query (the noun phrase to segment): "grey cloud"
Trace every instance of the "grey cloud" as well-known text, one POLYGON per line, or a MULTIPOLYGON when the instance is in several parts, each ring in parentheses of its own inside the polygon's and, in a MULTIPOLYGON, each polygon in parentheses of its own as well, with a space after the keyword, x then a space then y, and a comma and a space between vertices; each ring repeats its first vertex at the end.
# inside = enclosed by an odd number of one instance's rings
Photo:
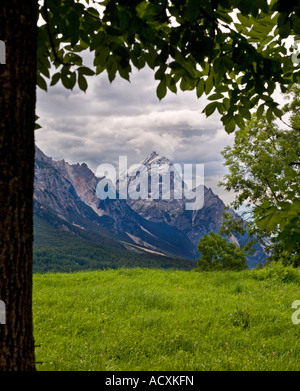
POLYGON ((68 91, 59 85, 49 88, 48 93, 38 91, 37 114, 41 117, 39 121, 43 127, 36 132, 36 141, 38 146, 48 155, 56 159, 64 159, 70 163, 85 162, 94 172, 99 164, 106 163, 117 164, 119 155, 128 155, 128 164, 138 163, 154 150, 158 153, 165 156, 178 163, 205 163, 206 180, 217 194, 223 193, 216 185, 222 178, 224 171, 220 151, 234 140, 222 128, 218 114, 208 118, 201 112, 205 104, 205 99, 197 99, 194 92, 181 92, 176 95, 170 93, 159 103, 155 92, 157 83, 154 79, 153 72, 148 70, 133 73, 131 84, 119 77, 110 85, 106 73, 96 78, 89 78, 89 87, 86 94, 76 88, 72 91, 68 91))

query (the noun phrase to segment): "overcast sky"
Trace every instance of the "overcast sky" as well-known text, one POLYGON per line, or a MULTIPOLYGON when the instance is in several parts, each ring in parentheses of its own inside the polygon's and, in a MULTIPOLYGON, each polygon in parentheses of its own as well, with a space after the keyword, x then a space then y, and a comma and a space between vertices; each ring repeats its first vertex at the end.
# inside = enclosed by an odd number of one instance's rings
POLYGON ((98 76, 88 78, 89 87, 85 94, 77 87, 72 91, 67 90, 59 83, 45 92, 39 89, 37 95, 37 113, 40 117, 39 122, 42 128, 36 131, 36 144, 45 154, 56 160, 64 159, 71 164, 85 162, 95 174, 98 164, 109 163, 118 168, 118 156, 128 155, 128 165, 139 163, 153 151, 168 158, 175 163, 204 164, 204 183, 214 191, 226 203, 233 201, 233 195, 217 186, 226 172, 220 152, 227 145, 232 145, 234 136, 226 133, 223 127, 218 112, 208 118, 201 112, 207 103, 205 96, 198 100, 194 91, 178 92, 176 96, 168 90, 167 96, 160 102, 156 96, 156 89, 158 81, 154 80, 153 71, 148 69, 133 72, 130 83, 117 76, 113 83, 109 83, 106 72, 98 76))
POLYGON ((55 86, 49 88, 47 93, 39 89, 37 95, 37 113, 40 117, 39 122, 42 128, 36 131, 36 144, 45 154, 56 160, 64 159, 71 164, 85 162, 94 173, 99 164, 109 163, 118 168, 118 156, 123 155, 128 156, 128 165, 139 163, 153 151, 168 158, 175 163, 204 164, 205 176, 205 185, 212 188, 226 203, 232 201, 232 195, 217 186, 226 171, 223 165, 223 159, 219 152, 227 145, 232 145, 234 135, 228 135, 223 128, 218 114, 206 118, 202 111, 206 104, 205 98, 197 99, 195 91, 178 92, 176 95, 168 91, 167 96, 160 102, 156 96, 156 88, 158 81, 154 80, 153 70, 143 69, 132 74, 130 83, 118 77, 110 85, 106 72, 99 76, 88 78, 89 87, 86 94, 76 87, 73 91, 66 90, 60 82, 55 86))

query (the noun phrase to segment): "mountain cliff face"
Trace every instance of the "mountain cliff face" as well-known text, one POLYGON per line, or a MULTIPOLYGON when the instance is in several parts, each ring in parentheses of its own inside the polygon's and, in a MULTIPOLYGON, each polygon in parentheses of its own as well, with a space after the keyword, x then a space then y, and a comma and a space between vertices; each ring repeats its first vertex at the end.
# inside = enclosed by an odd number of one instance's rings
MULTIPOLYGON (((165 223, 182 231, 188 237, 195 247, 196 247, 200 238, 206 233, 211 231, 218 232, 220 228, 224 206, 223 201, 209 189, 205 185, 200 185, 204 198, 203 207, 193 210, 187 210, 186 205, 192 200, 191 191, 189 191, 180 174, 174 166, 172 162, 154 152, 150 156, 140 163, 146 167, 148 173, 150 174, 152 167, 156 165, 159 167, 159 173, 161 176, 165 174, 165 178, 170 178, 170 186, 171 190, 169 199, 163 199, 163 188, 160 194, 160 199, 144 199, 133 200, 129 198, 127 202, 133 210, 146 219, 154 222, 165 223), (176 195, 182 196, 178 199, 176 195), (169 174, 167 173, 174 173, 173 175, 169 174)), ((132 181, 132 176, 128 171, 129 183, 132 181)), ((155 192, 153 198, 156 198, 157 194, 155 192)))
MULTIPOLYGON (((63 160, 55 161, 45 155, 36 146, 35 175, 34 210, 36 215, 42 218, 53 221, 57 229, 72 231, 75 235, 79 233, 90 240, 96 241, 104 236, 116 241, 117 245, 129 250, 165 255, 181 258, 194 260, 198 257, 197 246, 200 237, 212 230, 218 233, 221 223, 224 204, 220 198, 209 189, 202 185, 202 203, 204 198, 203 208, 188 211, 185 207, 191 196, 177 167, 166 158, 153 152, 133 169, 131 168, 120 176, 117 182, 117 189, 122 185, 128 186, 129 198, 125 199, 110 199, 100 200, 97 195, 97 185, 102 179, 97 178, 85 163, 71 165, 63 160), (144 169, 148 196, 153 198, 139 199, 133 199, 132 194, 141 191, 141 183, 139 179, 140 171, 144 169), (151 188, 151 182, 154 173, 156 178, 170 178, 170 189, 167 189, 161 184, 151 188), (178 199, 179 192, 183 196, 178 199)), ((237 237, 232 239, 237 242, 237 237)))
POLYGON ((65 230, 76 229, 81 229, 83 235, 97 241, 97 236, 108 234, 128 249, 158 254, 164 254, 187 259, 195 259, 196 253, 190 240, 178 229, 163 222, 159 223, 149 221, 141 216, 130 207, 125 200, 100 200, 95 193, 98 180, 85 164, 70 165, 64 161, 54 161, 36 147, 35 176, 34 209, 36 215, 55 222, 57 228, 65 230))
POLYGON ((40 150, 36 146, 35 163, 34 200, 34 213, 41 216, 46 215, 51 216, 61 222, 62 226, 64 222, 83 229, 89 227, 96 229, 102 226, 103 222, 100 216, 94 212, 90 206, 81 199, 80 194, 75 188, 69 176, 64 174, 59 164, 48 157, 40 150))

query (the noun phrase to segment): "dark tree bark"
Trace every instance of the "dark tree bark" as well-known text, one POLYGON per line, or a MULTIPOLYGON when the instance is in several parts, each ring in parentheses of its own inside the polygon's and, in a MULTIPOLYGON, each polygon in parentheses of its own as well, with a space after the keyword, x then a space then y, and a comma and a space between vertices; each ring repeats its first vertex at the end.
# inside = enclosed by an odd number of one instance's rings
POLYGON ((6 43, 6 64, 0 66, 0 299, 6 303, 6 325, 0 325, 0 370, 34 370, 34 347, 32 317, 32 264, 33 220, 32 216, 34 165, 34 136, 36 89, 37 27, 37 0, 22 1, 12 0, 0 0, 0 39, 6 43))

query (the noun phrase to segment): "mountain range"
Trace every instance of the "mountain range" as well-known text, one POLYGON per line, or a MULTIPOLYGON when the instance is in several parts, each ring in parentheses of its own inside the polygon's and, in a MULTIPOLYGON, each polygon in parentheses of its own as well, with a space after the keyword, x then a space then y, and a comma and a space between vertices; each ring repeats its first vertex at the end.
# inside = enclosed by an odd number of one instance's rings
MULTIPOLYGON (((191 196, 177 168, 169 159, 153 152, 132 170, 121 173, 116 182, 116 198, 99 199, 98 189, 105 177, 96 177, 86 164, 70 164, 64 160, 55 161, 36 147, 35 163, 34 208, 35 235, 34 246, 34 270, 40 272, 51 271, 64 271, 91 268, 117 267, 124 266, 167 267, 183 269, 192 269, 198 256, 197 244, 201 236, 211 231, 218 232, 220 228, 224 203, 212 190, 201 184, 203 208, 187 210, 186 205, 191 196), (164 198, 165 187, 161 184, 156 187, 159 194, 150 193, 151 175, 154 166, 157 171, 157 178, 165 177, 170 179, 169 199, 164 198), (133 193, 138 194, 141 189, 140 172, 146 172, 148 180, 147 197, 134 199, 133 193), (125 184, 129 195, 126 199, 120 199, 118 190, 125 184), (183 190, 181 200, 175 193, 179 190, 183 190)), ((250 267, 262 260, 263 252, 261 248, 257 248, 256 254, 247 260, 250 267)), ((231 237, 238 246, 240 238, 231 237)))

